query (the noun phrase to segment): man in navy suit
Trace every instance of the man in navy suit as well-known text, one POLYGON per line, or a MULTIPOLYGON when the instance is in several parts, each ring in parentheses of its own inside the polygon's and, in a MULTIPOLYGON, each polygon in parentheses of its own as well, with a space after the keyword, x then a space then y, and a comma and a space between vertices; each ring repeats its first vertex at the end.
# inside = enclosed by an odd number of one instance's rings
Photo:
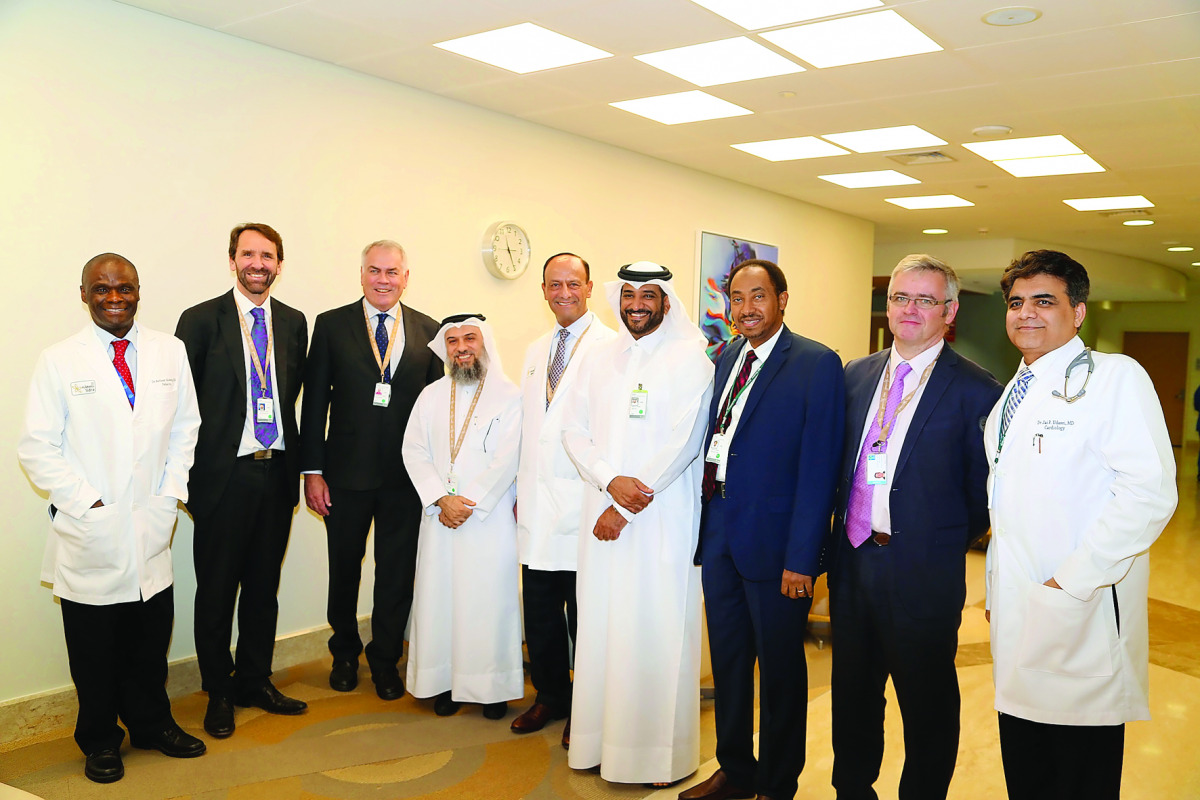
POLYGON ((958 278, 950 267, 928 255, 909 255, 894 268, 888 291, 888 321, 895 338, 893 348, 851 362, 846 368, 846 433, 836 515, 830 545, 829 584, 834 645, 832 666, 833 782, 839 800, 878 797, 872 787, 879 774, 884 744, 884 686, 891 675, 904 723, 905 762, 899 786, 900 800, 946 798, 958 751, 960 698, 954 661, 965 593, 965 555, 969 545, 989 528, 986 494, 987 469, 981 426, 1002 390, 991 375, 944 344, 944 336, 958 309, 958 278))
POLYGON ((704 509, 696 561, 701 566, 716 697, 717 758, 721 769, 704 782, 680 794, 681 800, 721 800, 728 798, 792 799, 805 758, 807 675, 803 643, 822 546, 828 533, 843 438, 844 392, 842 362, 831 349, 791 332, 782 322, 788 298, 786 278, 776 263, 751 259, 735 266, 730 279, 731 316, 742 336, 727 347, 718 361, 705 450, 704 509), (757 762, 753 751, 754 667, 757 659, 760 673, 760 742, 757 762))

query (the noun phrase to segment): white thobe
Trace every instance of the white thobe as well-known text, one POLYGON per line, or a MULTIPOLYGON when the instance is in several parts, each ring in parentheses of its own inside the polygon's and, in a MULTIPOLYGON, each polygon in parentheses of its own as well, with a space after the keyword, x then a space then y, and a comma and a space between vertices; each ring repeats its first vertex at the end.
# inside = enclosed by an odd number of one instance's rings
MULTIPOLYGON (((424 698, 451 691, 454 701, 488 703, 519 699, 524 695, 515 521, 513 511, 521 425, 520 390, 497 370, 489 373, 453 468, 460 497, 476 502, 470 517, 457 530, 444 527, 439 520, 437 501, 448 493, 446 480, 451 471, 449 417, 451 380, 448 376, 426 387, 418 397, 405 432, 402 449, 404 464, 425 508, 419 534, 407 670, 408 689, 415 697, 424 698)), ((459 384, 456 393, 456 440, 476 388, 459 384)))
POLYGON ((701 447, 715 371, 699 342, 665 337, 665 326, 636 341, 625 332, 593 352, 570 396, 563 437, 568 453, 589 485, 585 493, 579 537, 577 592, 579 612, 569 765, 580 770, 600 764, 602 778, 617 782, 660 782, 681 779, 697 769, 699 753, 700 571, 693 563, 700 516, 701 447), (654 490, 653 502, 633 517, 615 541, 601 542, 592 534, 596 520, 613 502, 604 489, 618 475, 638 478, 654 490), (629 417, 631 393, 640 386, 648 394, 645 418, 629 417))
MULTIPOLYGON (((1174 459, 1158 397, 1146 372, 1133 360, 1121 355, 1093 353, 1095 368, 1083 396, 1069 404, 1060 397, 1067 365, 1085 349, 1078 336, 1030 365, 1035 377, 1009 425, 1002 448, 998 448, 999 421, 1014 378, 987 419, 984 439, 991 470, 989 486, 992 538, 987 555, 987 582, 997 711, 1032 721, 1064 725, 1113 725, 1149 717, 1147 603, 1149 567, 1148 550, 1173 513, 1177 500, 1174 459), (1062 589, 1042 585, 1052 576, 1062 589)), ((1069 381, 1068 398, 1082 390, 1086 368, 1079 365, 1069 381)))
POLYGON ((521 563, 533 569, 547 571, 575 571, 578 548, 577 537, 584 484, 564 449, 561 433, 569 393, 591 351, 601 343, 611 341, 616 333, 588 312, 567 329, 571 334, 566 343, 566 351, 570 356, 551 402, 547 405, 547 372, 556 347, 559 326, 531 344, 527 350, 521 380, 523 398, 522 443, 518 479, 518 543, 521 563))

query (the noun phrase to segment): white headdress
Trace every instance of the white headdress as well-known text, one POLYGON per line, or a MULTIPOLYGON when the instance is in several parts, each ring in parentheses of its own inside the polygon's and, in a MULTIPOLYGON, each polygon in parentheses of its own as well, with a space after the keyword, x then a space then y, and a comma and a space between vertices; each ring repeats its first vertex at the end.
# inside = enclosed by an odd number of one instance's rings
MULTIPOLYGON (((636 290, 646 284, 658 286, 670 301, 670 306, 661 325, 665 335, 674 338, 695 340, 698 346, 704 347, 706 341, 702 332, 687 316, 683 303, 678 296, 671 281, 672 274, 668 268, 648 261, 640 261, 621 267, 618 273, 618 279, 605 284, 606 296, 618 320, 622 320, 621 309, 621 290, 627 283, 636 290)), ((620 330, 626 336, 630 335, 622 322, 620 330)))
POLYGON ((504 375, 499 351, 491 325, 486 322, 486 317, 481 314, 458 314, 447 317, 443 320, 438 331, 428 344, 429 348, 442 360, 443 364, 449 364, 449 359, 445 341, 445 334, 450 329, 469 325, 478 327, 481 332, 488 361, 488 374, 494 373, 498 376, 504 375))

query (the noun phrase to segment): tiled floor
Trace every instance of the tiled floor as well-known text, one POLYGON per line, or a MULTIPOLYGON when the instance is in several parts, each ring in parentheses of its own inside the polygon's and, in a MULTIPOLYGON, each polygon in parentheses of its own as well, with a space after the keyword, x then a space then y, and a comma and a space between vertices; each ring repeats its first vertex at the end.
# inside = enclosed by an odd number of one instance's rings
MULTIPOLYGON (((224 741, 209 740, 208 755, 184 762, 126 748, 127 778, 108 787, 92 784, 82 777, 82 760, 67 730, 7 748, 0 755, 0 780, 46 798, 195 798, 199 800, 245 800, 303 798, 395 798, 596 799, 645 797, 646 788, 607 784, 596 775, 571 771, 558 741, 562 722, 539 734, 520 737, 509 734, 507 722, 520 710, 514 705, 507 721, 491 722, 470 705, 452 719, 435 718, 428 704, 408 697, 390 704, 376 699, 367 681, 351 694, 337 694, 327 686, 327 663, 311 663, 276 676, 285 691, 310 703, 310 712, 300 717, 273 717, 256 710, 237 710, 238 733, 224 741)), ((1200 546, 1199 497, 1194 450, 1181 459, 1179 511, 1152 550, 1150 620, 1152 721, 1128 726, 1122 797, 1132 800, 1200 798, 1200 759, 1195 755, 1200 723, 1200 560, 1193 551, 1200 546)), ((1004 797, 983 603, 983 555, 972 552, 968 562, 968 597, 960 639, 958 670, 963 699, 962 742, 950 797, 959 800, 1004 797)), ((822 650, 809 643, 810 687, 808 760, 797 797, 831 799, 829 646, 822 650)), ((894 712, 887 720, 887 751, 877 790, 883 800, 894 799, 904 751, 898 718, 894 712)), ((185 727, 199 733, 206 698, 194 694, 175 703, 176 716, 185 727)), ((714 770, 711 702, 703 705, 702 767, 690 782, 700 781, 714 770)), ((686 784, 651 795, 672 799, 686 784)))

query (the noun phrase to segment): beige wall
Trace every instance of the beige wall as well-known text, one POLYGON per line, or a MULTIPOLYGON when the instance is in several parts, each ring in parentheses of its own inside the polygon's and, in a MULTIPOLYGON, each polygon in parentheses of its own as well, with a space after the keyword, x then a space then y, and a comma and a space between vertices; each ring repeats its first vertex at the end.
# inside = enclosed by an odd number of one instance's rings
MULTIPOLYGON (((873 228, 860 220, 113 3, 76 0, 8 0, 0 9, 0 168, 0 219, 9 284, 10 354, 0 433, 10 455, 0 472, 6 519, 0 553, 4 658, 0 660, 0 701, 69 684, 58 610, 37 579, 44 540, 45 501, 30 487, 13 454, 22 416, 26 383, 39 349, 78 330, 88 320, 75 289, 84 260, 107 249, 125 254, 141 268, 143 325, 171 330, 183 308, 224 291, 231 285, 225 254, 228 228, 244 219, 270 222, 284 235, 286 262, 276 296, 314 316, 358 297, 357 258, 363 243, 385 236, 406 243, 413 275, 406 301, 436 317, 464 310, 485 312, 495 321, 510 376, 518 370, 525 345, 553 321, 541 300, 536 270, 509 284, 485 273, 478 250, 485 227, 496 219, 515 219, 529 230, 538 260, 565 248, 585 254, 603 280, 622 263, 645 258, 671 265, 685 297, 693 297, 697 230, 703 229, 778 244, 791 284, 793 329, 833 345, 847 358, 865 354, 873 228)), ((324 625, 325 561, 323 527, 304 510, 297 517, 280 592, 280 635, 324 625)), ((183 516, 176 534, 176 624, 172 659, 192 654, 191 522, 183 516)), ((367 577, 361 610, 368 611, 371 581, 367 577)))

